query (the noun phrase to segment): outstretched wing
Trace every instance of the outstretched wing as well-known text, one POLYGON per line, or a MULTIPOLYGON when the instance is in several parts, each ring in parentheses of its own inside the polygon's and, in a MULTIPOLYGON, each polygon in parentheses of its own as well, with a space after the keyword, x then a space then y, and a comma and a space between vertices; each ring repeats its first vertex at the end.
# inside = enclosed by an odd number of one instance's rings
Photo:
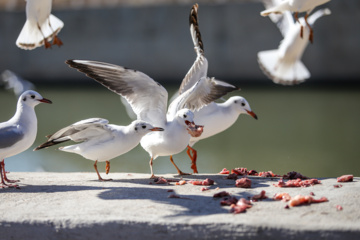
POLYGON ((92 78, 110 90, 124 97, 129 103, 137 116, 137 119, 145 121, 157 126, 162 127, 165 125, 168 94, 166 90, 162 85, 155 81, 147 75, 139 71, 111 64, 101 62, 82 60, 69 60, 65 62, 71 67, 76 69, 81 72, 85 73, 88 77, 92 78))
POLYGON ((197 10, 198 12, 198 4, 194 4, 191 10, 189 18, 190 30, 191 35, 197 57, 195 61, 184 78, 179 89, 179 94, 183 93, 192 87, 197 81, 203 77, 207 77, 208 65, 207 60, 204 55, 204 49, 199 28, 197 10))
POLYGON ((232 85, 222 81, 211 78, 203 77, 198 81, 189 89, 180 95, 170 104, 169 109, 167 115, 168 119, 172 119, 175 115, 178 110, 185 108, 187 108, 194 111, 198 110, 212 102, 220 98, 230 92, 239 89, 232 85))

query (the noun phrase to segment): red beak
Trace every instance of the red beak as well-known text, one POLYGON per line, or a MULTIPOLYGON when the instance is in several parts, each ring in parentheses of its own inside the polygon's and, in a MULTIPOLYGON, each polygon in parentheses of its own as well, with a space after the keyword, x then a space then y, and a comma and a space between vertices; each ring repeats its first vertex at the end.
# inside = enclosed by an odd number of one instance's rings
POLYGON ((164 131, 164 129, 159 127, 155 127, 149 130, 153 131, 164 131))
POLYGON ((52 104, 52 101, 48 99, 44 98, 38 101, 41 101, 39 102, 45 103, 52 104))
POLYGON ((257 120, 258 118, 256 114, 254 112, 246 110, 247 113, 255 119, 257 120))

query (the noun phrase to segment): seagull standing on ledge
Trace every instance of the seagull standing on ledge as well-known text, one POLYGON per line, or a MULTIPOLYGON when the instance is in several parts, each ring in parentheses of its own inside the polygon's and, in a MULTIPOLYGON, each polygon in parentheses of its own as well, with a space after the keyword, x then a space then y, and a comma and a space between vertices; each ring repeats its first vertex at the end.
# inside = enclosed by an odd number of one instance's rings
POLYGON ((11 119, 6 122, 0 123, 0 164, 1 186, 2 188, 7 187, 19 187, 16 185, 12 185, 4 182, 14 183, 19 181, 17 180, 9 180, 6 175, 4 159, 18 154, 28 149, 34 142, 36 138, 37 130, 37 119, 34 107, 40 103, 52 103, 51 101, 43 97, 38 93, 34 91, 30 90, 23 93, 19 98, 17 105, 17 109, 15 115, 11 119))
MULTIPOLYGON (((197 151, 191 147, 201 139, 204 139, 217 134, 225 130, 234 124, 240 114, 247 114, 257 119, 256 114, 251 109, 247 101, 243 97, 235 96, 229 99, 224 103, 217 103, 213 102, 194 112, 195 116, 195 122, 205 126, 203 133, 198 137, 191 137, 191 138, 187 147, 187 153, 192 162, 192 168, 194 173, 198 173, 196 164, 197 156, 197 151)), ((192 66, 184 78, 179 89, 179 94, 180 94, 192 87, 199 79, 204 78, 211 79, 207 77, 208 63, 206 58, 204 55, 204 49, 198 23, 198 4, 194 4, 191 10, 189 18, 191 36, 194 44, 194 48, 197 55, 196 59, 192 66)), ((232 90, 236 90, 235 86, 232 90)))
POLYGON ((78 154, 87 159, 95 161, 94 167, 100 181, 108 181, 113 179, 103 179, 100 175, 97 168, 97 162, 106 162, 106 174, 108 174, 110 170, 110 160, 128 152, 137 146, 144 135, 153 131, 163 131, 163 128, 154 127, 147 122, 136 120, 127 126, 121 126, 109 124, 108 120, 99 118, 92 118, 77 122, 58 131, 52 135, 48 136, 48 141, 33 150, 37 150, 48 147, 71 140, 75 142, 81 142, 77 144, 58 148, 59 150, 78 154))
POLYGON ((197 126, 193 121, 194 115, 192 111, 200 108, 225 94, 233 89, 232 85, 206 78, 199 79, 195 85, 183 93, 173 101, 166 113, 168 98, 168 94, 165 88, 147 75, 139 71, 111 64, 99 62, 83 60, 68 60, 66 63, 79 71, 84 73, 112 91, 122 96, 128 101, 138 118, 164 129, 164 131, 153 132, 146 135, 141 139, 140 144, 150 155, 150 162, 151 178, 155 177, 153 170, 153 160, 160 156, 168 156, 180 175, 184 174, 176 165, 173 160, 172 155, 179 153, 185 149, 189 141, 191 136, 200 136, 203 130, 203 126, 197 126))
POLYGON ((32 50, 45 44, 45 48, 51 48, 51 44, 50 42, 53 38, 53 45, 57 45, 59 46, 63 45, 62 41, 57 37, 57 35, 65 24, 62 21, 53 15, 51 13, 52 4, 52 0, 27 0, 26 9, 26 21, 16 41, 16 45, 20 48, 27 50, 32 50))
MULTIPOLYGON (((295 12, 294 16, 296 21, 300 23, 298 18, 298 14, 302 12, 306 12, 305 17, 304 15, 305 22, 308 27, 310 30, 309 40, 312 44, 313 40, 313 30, 307 20, 308 17, 314 8, 318 6, 326 3, 330 1, 331 0, 284 0, 282 1, 278 1, 278 2, 275 6, 265 10, 260 13, 260 15, 265 16, 267 16, 272 13, 278 14, 282 14, 287 11, 295 12)), ((303 25, 301 25, 301 29, 300 33, 301 39, 303 36, 303 25)), ((273 0, 269 0, 267 1, 271 1, 273 0)))

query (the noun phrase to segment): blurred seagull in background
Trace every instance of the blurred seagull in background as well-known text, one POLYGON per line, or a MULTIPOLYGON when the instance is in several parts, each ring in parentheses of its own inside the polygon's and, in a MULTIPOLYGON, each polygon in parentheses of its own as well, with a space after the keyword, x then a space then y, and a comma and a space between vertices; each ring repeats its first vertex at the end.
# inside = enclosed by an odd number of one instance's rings
POLYGON ((57 35, 63 27, 64 23, 58 18, 51 14, 52 0, 27 0, 26 9, 26 21, 16 41, 16 45, 20 48, 27 50, 32 50, 45 44, 45 48, 51 48, 51 45, 56 45, 60 46, 64 44, 62 42, 57 36, 57 35), (51 44, 50 42, 53 38, 53 43, 51 44))
POLYGON ((34 149, 34 151, 72 140, 72 141, 81 143, 62 147, 58 150, 78 154, 87 159, 95 161, 94 168, 100 181, 108 181, 113 179, 103 179, 100 175, 97 168, 97 162, 106 162, 106 174, 108 174, 110 170, 110 160, 128 152, 137 146, 144 135, 153 131, 163 131, 162 128, 155 127, 145 121, 136 120, 127 126, 120 126, 112 124, 109 124, 108 120, 100 118, 92 118, 83 120, 66 127, 47 137, 47 141, 34 149))
POLYGON ((51 101, 43 97, 38 93, 34 91, 30 90, 23 93, 19 98, 17 104, 17 108, 15 114, 11 119, 6 122, 0 123, 0 164, 1 186, 2 188, 7 187, 19 187, 16 185, 8 184, 5 182, 14 183, 19 181, 17 180, 9 180, 6 175, 4 159, 18 154, 26 150, 34 143, 37 133, 37 119, 34 107, 40 103, 52 103, 51 101))
MULTIPOLYGON (((282 14, 287 11, 294 12, 294 16, 296 21, 300 23, 299 19, 298 18, 298 14, 302 12, 306 12, 304 19, 306 24, 310 30, 309 39, 310 42, 313 42, 313 30, 307 20, 309 15, 315 7, 326 3, 330 1, 331 0, 286 0, 280 1, 282 0, 277 0, 275 5, 265 10, 260 13, 262 16, 267 16, 272 13, 278 14, 282 14)), ((300 35, 302 39, 303 36, 303 30, 304 26, 301 24, 300 31, 300 35)))
POLYGON ((153 132, 146 135, 141 139, 140 144, 150 155, 150 163, 151 178, 155 177, 153 170, 153 160, 160 156, 168 156, 180 175, 185 174, 174 163, 172 155, 179 153, 185 149, 189 141, 191 136, 200 136, 203 130, 203 126, 196 125, 193 121, 194 116, 193 111, 199 109, 217 99, 233 89, 232 85, 210 79, 204 78, 199 79, 196 84, 176 98, 170 105, 167 113, 168 94, 165 88, 147 75, 139 71, 111 64, 99 62, 83 60, 69 60, 65 63, 92 78, 110 90, 122 96, 128 101, 139 120, 142 120, 164 129, 164 131, 153 132))
POLYGON ((4 85, 5 89, 9 90, 12 89, 14 93, 17 98, 24 92, 28 90, 34 90, 35 88, 34 84, 31 83, 31 82, 24 79, 17 75, 13 72, 9 70, 6 70, 2 72, 0 80, 0 85, 4 85))
MULTIPOLYGON (((299 34, 300 30, 299 25, 305 22, 304 18, 300 18, 296 23, 292 15, 289 11, 285 11, 282 15, 270 15, 270 19, 277 25, 284 38, 280 43, 278 49, 258 52, 258 62, 261 69, 264 73, 266 75, 276 83, 287 85, 294 85, 303 82, 310 77, 310 73, 301 60, 304 51, 309 42, 305 39, 300 37, 299 34)), ((331 14, 330 10, 326 8, 317 11, 310 15, 308 19, 308 25, 313 26, 316 20, 322 16, 331 14)), ((264 4, 266 8, 272 8, 272 6, 278 4, 279 0, 263 0, 264 4)), ((310 28, 305 25, 304 33, 305 37, 310 36, 310 28)))
MULTIPOLYGON (((191 138, 187 147, 187 153, 192 162, 192 168, 194 173, 198 173, 196 164, 197 156, 197 151, 191 147, 201 139, 204 139, 217 134, 227 129, 234 124, 240 114, 244 113, 250 115, 257 120, 257 116, 251 109, 245 98, 239 96, 235 96, 222 103, 218 103, 212 102, 200 109, 194 111, 195 117, 195 122, 205 126, 202 134, 198 137, 191 137, 191 138)), ((197 55, 196 59, 192 66, 184 78, 179 89, 179 94, 180 94, 192 87, 200 79, 205 78, 212 81, 223 82, 212 78, 207 77, 208 67, 208 62, 204 54, 204 49, 198 22, 198 4, 194 4, 191 10, 189 18, 190 30, 191 36, 194 44, 194 48, 197 55)), ((230 90, 236 90, 239 89, 235 87, 230 90)))

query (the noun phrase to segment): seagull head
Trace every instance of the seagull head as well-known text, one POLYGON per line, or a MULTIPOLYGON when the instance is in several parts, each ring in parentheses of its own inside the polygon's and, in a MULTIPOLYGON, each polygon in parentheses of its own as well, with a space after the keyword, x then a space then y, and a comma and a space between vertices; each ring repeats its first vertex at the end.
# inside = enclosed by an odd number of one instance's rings
POLYGON ((246 99, 240 96, 233 96, 227 101, 231 104, 232 108, 240 114, 247 114, 251 116, 255 119, 257 120, 258 118, 256 114, 252 111, 249 104, 246 99))
POLYGON ((19 98, 19 102, 20 102, 25 105, 27 105, 31 107, 34 107, 40 103, 47 103, 51 104, 52 103, 49 99, 43 98, 40 94, 35 91, 31 90, 28 90, 21 94, 19 98))
POLYGON ((151 124, 144 121, 140 121, 136 120, 135 122, 134 120, 133 128, 136 133, 142 134, 144 135, 150 132, 155 131, 164 131, 164 129, 159 127, 155 127, 151 124))
POLYGON ((177 112, 177 116, 180 121, 180 123, 184 122, 186 128, 189 134, 193 137, 198 137, 202 134, 204 126, 196 125, 193 120, 194 118, 194 114, 191 110, 184 108, 186 109, 182 109, 177 112))

